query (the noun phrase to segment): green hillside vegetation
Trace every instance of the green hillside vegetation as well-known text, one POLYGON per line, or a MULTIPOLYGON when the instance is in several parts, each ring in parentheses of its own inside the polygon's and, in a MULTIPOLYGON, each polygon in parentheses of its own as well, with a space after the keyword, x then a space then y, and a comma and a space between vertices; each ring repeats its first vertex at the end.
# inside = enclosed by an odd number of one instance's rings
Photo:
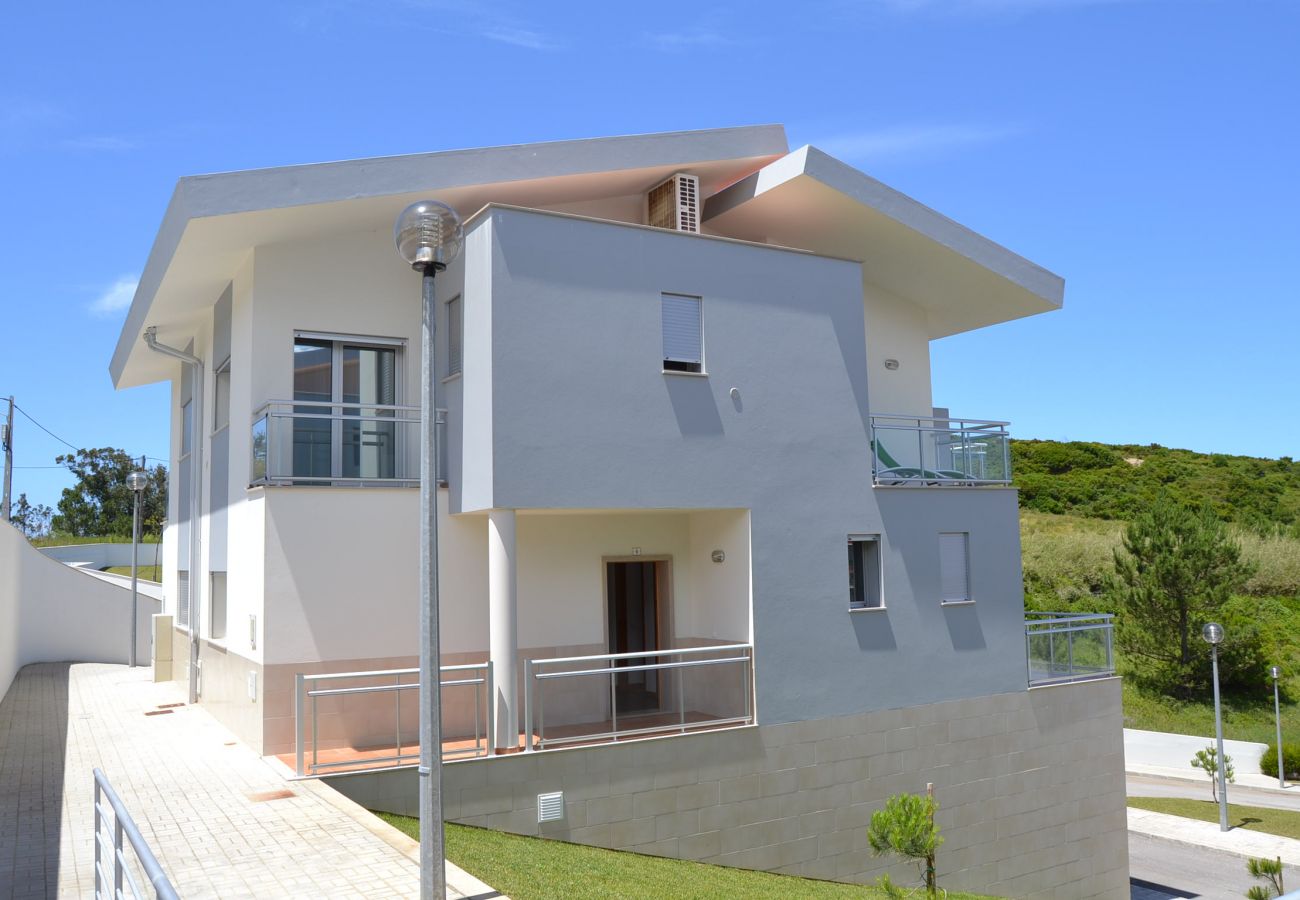
MULTIPOLYGON (((1191 509, 1207 504, 1226 523, 1252 573, 1218 614, 1229 633, 1257 632, 1261 662, 1278 664, 1283 669, 1284 719, 1296 722, 1294 740, 1300 740, 1300 679, 1300 466, 1289 459, 1273 460, 1199 453, 1153 446, 1014 441, 1015 481, 1019 488, 1026 608, 1043 611, 1116 612, 1117 600, 1110 588, 1125 522, 1162 496, 1191 509)), ((1126 724, 1130 727, 1204 735, 1214 731, 1209 698, 1175 699, 1144 688, 1136 678, 1128 678, 1124 687, 1126 724)), ((1273 725, 1271 686, 1264 674, 1225 693, 1225 732, 1234 739, 1271 741, 1273 725)), ((1121 655, 1116 660, 1122 674, 1132 672, 1121 655)))
POLYGON ((1300 464, 1287 457, 1275 460, 1165 448, 1158 445, 1110 445, 1094 443, 1021 440, 1012 442, 1013 472, 1023 508, 1046 513, 1064 513, 1100 519, 1127 519, 1162 493, 1172 494, 1181 504, 1198 507, 1208 502, 1220 518, 1263 535, 1281 533, 1300 538, 1300 464))

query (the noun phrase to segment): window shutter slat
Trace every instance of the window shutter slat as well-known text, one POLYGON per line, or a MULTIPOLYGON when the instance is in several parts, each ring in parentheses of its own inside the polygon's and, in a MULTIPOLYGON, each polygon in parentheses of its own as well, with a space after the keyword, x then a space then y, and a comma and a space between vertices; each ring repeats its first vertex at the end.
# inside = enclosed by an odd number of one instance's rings
POLYGON ((940 535, 940 582, 942 602, 951 602, 970 600, 968 577, 968 535, 964 533, 945 533, 940 535))
POLYGON ((460 374, 462 370, 462 340, 461 301, 458 296, 447 303, 448 321, 448 375, 460 374))
POLYGON ((664 294, 662 298, 662 315, 664 359, 669 361, 698 364, 702 363, 701 298, 664 294))

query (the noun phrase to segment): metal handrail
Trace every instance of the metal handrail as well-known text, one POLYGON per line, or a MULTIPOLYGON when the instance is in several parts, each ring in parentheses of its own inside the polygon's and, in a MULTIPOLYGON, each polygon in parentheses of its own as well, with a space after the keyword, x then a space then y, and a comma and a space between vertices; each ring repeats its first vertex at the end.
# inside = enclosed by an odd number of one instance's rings
POLYGON ((529 659, 524 662, 524 694, 525 752, 546 749, 548 745, 617 741, 637 736, 675 731, 682 734, 693 731, 753 724, 755 720, 753 706, 753 646, 749 644, 722 645, 637 652, 529 659), (696 668, 725 664, 743 665, 743 715, 690 722, 686 721, 683 678, 675 679, 678 722, 620 729, 617 702, 617 677, 628 673, 696 668), (572 677, 609 677, 610 730, 560 737, 547 737, 545 733, 545 716, 542 695, 535 691, 535 685, 545 680, 572 677), (618 665, 625 660, 738 652, 742 654, 721 658, 691 659, 635 665, 618 665), (605 667, 548 672, 538 670, 547 666, 596 663, 607 662, 605 667))
POLYGON ((871 414, 869 418, 871 433, 871 467, 873 484, 890 486, 909 485, 960 487, 1011 484, 1011 471, 1009 422, 954 417, 890 414, 871 414), (905 433, 915 436, 915 446, 907 448, 907 454, 915 453, 915 460, 894 460, 899 448, 893 446, 893 454, 888 453, 880 438, 883 433, 905 433), (999 455, 1001 468, 990 477, 986 467, 992 461, 996 467, 999 455))
POLYGON ((1045 613, 1027 612, 1025 625, 1027 676, 1030 687, 1074 682, 1109 677, 1115 674, 1113 647, 1113 615, 1084 613, 1045 613), (1076 659, 1075 644, 1080 635, 1095 633, 1100 636, 1100 647, 1092 646, 1092 653, 1101 652, 1100 664, 1079 663, 1076 659), (1046 639, 1046 657, 1035 656, 1034 638, 1046 639), (1058 661, 1057 635, 1063 636, 1065 659, 1063 663, 1058 661), (1035 668, 1036 661, 1046 668, 1035 668))
MULTIPOLYGON (((369 403, 338 400, 292 400, 272 399, 260 404, 250 418, 251 485, 367 487, 381 486, 418 487, 418 449, 413 437, 421 419, 420 406, 369 403), (329 473, 307 473, 295 471, 294 442, 303 422, 322 423, 309 431, 322 436, 319 447, 329 449, 329 473), (390 471, 385 474, 345 474, 344 454, 357 446, 378 455, 377 460, 390 471)), ((447 485, 447 408, 435 409, 439 448, 438 484, 447 485)))
POLYGON ((128 840, 157 900, 178 900, 178 895, 123 803, 102 771, 97 767, 93 770, 94 780, 94 870, 95 874, 94 895, 97 899, 106 896, 116 900, 125 896, 123 889, 125 882, 135 900, 144 900, 146 895, 141 890, 128 864, 124 851, 123 836, 128 840), (113 816, 113 838, 109 839, 104 830, 110 808, 113 816), (107 850, 112 859, 112 871, 106 871, 103 855, 107 850), (111 876, 113 886, 111 892, 104 891, 111 876), (107 799, 109 809, 105 808, 101 798, 107 799))
MULTIPOLYGON (((403 691, 419 690, 419 668, 404 668, 353 672, 312 674, 296 673, 295 678, 294 713, 295 719, 295 772, 299 777, 314 776, 328 770, 357 772, 383 769, 412 764, 419 759, 418 741, 403 753, 400 697, 403 691), (322 763, 319 759, 318 697, 360 694, 395 693, 394 755, 322 763), (332 681, 381 678, 392 677, 395 683, 352 687, 307 689, 308 685, 332 681), (310 699, 311 763, 306 762, 305 732, 306 716, 304 705, 310 699), (402 682, 404 676, 416 676, 416 681, 402 682)), ((484 685, 483 700, 476 696, 474 702, 475 740, 472 746, 458 750, 443 751, 444 757, 485 756, 491 752, 495 738, 495 721, 490 706, 494 691, 493 665, 489 662, 440 666, 440 688, 484 685), (445 679, 447 673, 482 672, 478 677, 445 679), (479 715, 485 713, 486 727, 479 715)))

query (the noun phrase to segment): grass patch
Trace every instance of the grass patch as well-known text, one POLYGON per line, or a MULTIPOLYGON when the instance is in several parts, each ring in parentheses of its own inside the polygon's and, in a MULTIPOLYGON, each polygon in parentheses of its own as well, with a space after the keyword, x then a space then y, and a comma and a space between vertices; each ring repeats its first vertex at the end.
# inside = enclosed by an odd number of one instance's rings
MULTIPOLYGON (((1300 839, 1300 812, 1238 805, 1230 803, 1228 807, 1230 826, 1296 839, 1300 839)), ((1198 800, 1179 798, 1164 798, 1134 797, 1127 800, 1130 807, 1215 823, 1219 822, 1219 809, 1217 804, 1209 800, 1198 800)))
MULTIPOLYGON (((105 543, 120 544, 131 544, 131 537, 115 535, 101 536, 77 536, 62 534, 51 534, 28 539, 34 547, 42 547, 76 545, 105 543)), ((160 542, 159 536, 155 534, 141 536, 141 544, 156 544, 160 542)))
MULTIPOLYGON (((1167 697, 1148 694, 1127 679, 1123 684, 1124 727, 1205 737, 1209 742, 1215 733, 1213 701, 1209 700, 1182 701, 1167 697)), ((1276 727, 1271 689, 1262 690, 1259 697, 1248 700, 1238 697, 1224 697, 1222 705, 1225 739, 1269 743, 1276 741, 1276 727)), ((1285 743, 1300 742, 1300 732, 1287 731, 1288 724, 1300 720, 1300 704, 1283 701, 1281 710, 1285 743)))
MULTIPOLYGON (((446 826, 447 858, 514 900, 548 900, 559 897, 569 900, 643 900, 647 898, 681 898, 685 900, 710 900, 717 897, 744 897, 748 900, 785 900, 789 898, 854 898, 870 900, 887 896, 873 888, 800 878, 597 848, 451 824, 446 826)), ((379 812, 379 817, 415 839, 419 837, 418 819, 379 812)), ((952 900, 977 900, 978 894, 950 893, 952 900)))
MULTIPOLYGON (((139 579, 161 584, 162 566, 140 565, 137 569, 139 579)), ((130 577, 131 573, 131 566, 112 566, 100 570, 108 573, 130 577)))

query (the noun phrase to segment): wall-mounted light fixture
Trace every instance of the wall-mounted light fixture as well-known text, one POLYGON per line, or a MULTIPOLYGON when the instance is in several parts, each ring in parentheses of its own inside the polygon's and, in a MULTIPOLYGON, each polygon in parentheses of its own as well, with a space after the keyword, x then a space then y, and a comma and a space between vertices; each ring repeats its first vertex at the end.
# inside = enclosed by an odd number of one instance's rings
POLYGON ((900 364, 898 360, 892 358, 884 360, 884 367, 888 370, 893 371, 899 369, 900 364))
POLYGON ((724 563, 726 556, 724 551, 720 549, 716 549, 712 551, 711 558, 714 563, 724 563))

